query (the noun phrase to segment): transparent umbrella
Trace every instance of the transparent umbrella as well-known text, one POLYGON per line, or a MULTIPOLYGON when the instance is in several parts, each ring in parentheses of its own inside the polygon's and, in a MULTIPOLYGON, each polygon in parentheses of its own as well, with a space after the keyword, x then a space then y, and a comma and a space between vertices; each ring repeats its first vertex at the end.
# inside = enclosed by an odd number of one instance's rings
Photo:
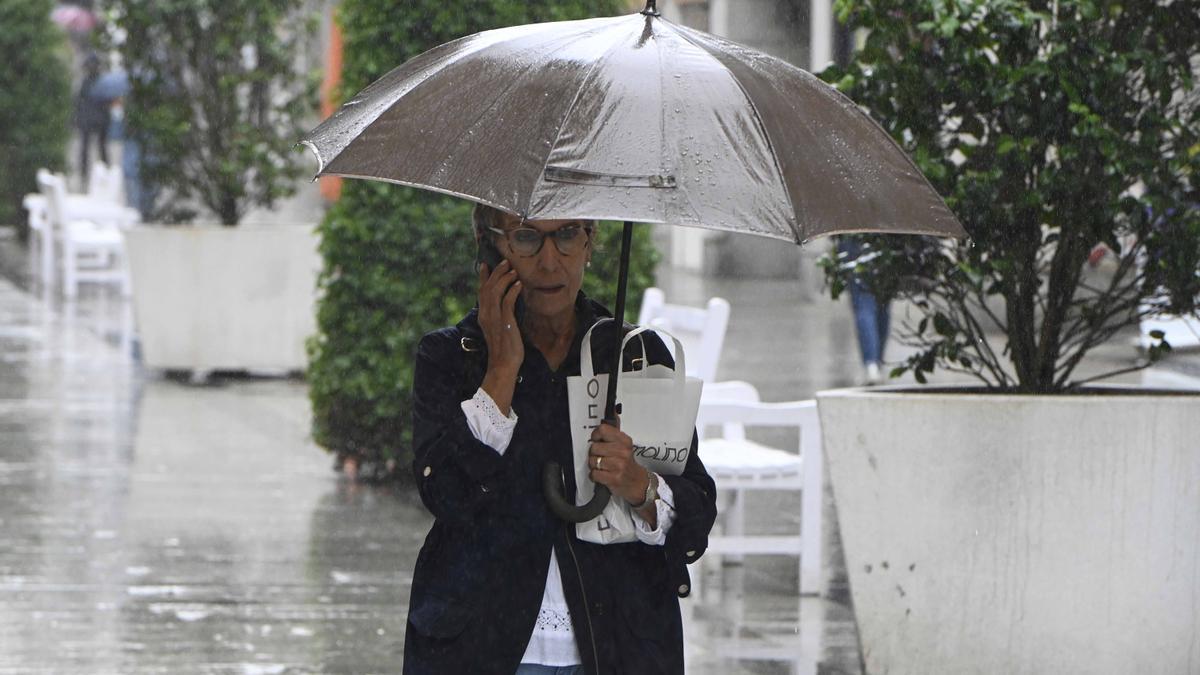
MULTIPOLYGON (((651 0, 641 13, 618 17, 526 25, 483 32, 441 45, 401 65, 353 97, 301 141, 318 156, 319 174, 381 180, 455 195, 530 219, 588 218, 625 221, 615 316, 623 321, 629 245, 634 222, 661 223, 754 234, 799 243, 832 233, 887 232, 960 237, 966 232, 897 143, 849 99, 804 70, 750 48, 664 20, 651 0)), ((609 494, 599 488, 591 504, 579 509, 561 499, 561 484, 547 497, 558 516, 580 523, 601 512, 609 494)), ((607 418, 612 419, 620 357, 617 349, 609 380, 607 418)), ((547 487, 560 479, 557 465, 546 466, 547 487)))

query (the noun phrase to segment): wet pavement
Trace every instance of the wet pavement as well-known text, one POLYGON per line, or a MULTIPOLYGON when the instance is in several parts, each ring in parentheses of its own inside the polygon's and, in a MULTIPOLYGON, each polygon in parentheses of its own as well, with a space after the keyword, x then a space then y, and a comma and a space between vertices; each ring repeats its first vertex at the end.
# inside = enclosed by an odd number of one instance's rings
MULTIPOLYGON (((0 645, 0 673, 399 673, 411 568, 431 518, 409 494, 352 484, 331 471, 331 459, 308 438, 309 410, 305 384, 298 380, 222 378, 201 386, 142 370, 136 360, 129 303, 89 287, 75 304, 32 293, 0 277, 0 645)), ((860 674, 857 637, 833 532, 828 555, 830 594, 824 598, 798 597, 794 558, 748 558, 743 565, 708 566, 701 597, 686 601, 688 673, 860 674)), ((860 377, 848 306, 827 300, 800 282, 711 279, 667 269, 659 276, 669 300, 698 304, 715 293, 731 300, 733 309, 720 377, 750 380, 768 400, 806 398, 819 389, 855 384, 860 377)), ((794 524, 800 502, 787 496, 753 495, 747 520, 772 530, 794 524)), ((20 249, 0 241, 0 269, 22 284, 20 249)), ((1100 351, 1089 369, 1133 358, 1126 341, 1100 351)), ((1187 371, 1157 369, 1146 382, 1196 384, 1187 371)))

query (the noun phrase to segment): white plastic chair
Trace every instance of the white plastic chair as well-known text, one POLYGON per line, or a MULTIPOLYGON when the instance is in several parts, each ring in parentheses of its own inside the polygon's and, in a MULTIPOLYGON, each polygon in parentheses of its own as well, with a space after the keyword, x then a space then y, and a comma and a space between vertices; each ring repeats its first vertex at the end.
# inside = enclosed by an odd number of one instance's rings
POLYGON ((39 193, 30 193, 23 197, 23 206, 28 213, 28 224, 31 236, 31 264, 41 285, 45 287, 53 283, 54 271, 54 251, 53 232, 50 219, 48 201, 45 196, 39 193))
POLYGON ((128 209, 110 203, 103 209, 100 202, 77 200, 73 203, 69 201, 64 178, 41 169, 37 177, 40 190, 46 201, 49 221, 53 234, 51 240, 61 247, 61 254, 63 293, 68 298, 76 297, 80 282, 117 283, 124 296, 130 295, 130 282, 125 259, 123 241, 119 227, 133 218, 128 209), (91 218, 80 218, 81 212, 91 214, 91 218))
POLYGON ((665 329, 680 340, 687 356, 688 375, 698 377, 704 381, 706 389, 715 380, 730 313, 730 303, 719 297, 710 298, 705 308, 693 307, 666 303, 663 290, 651 286, 644 293, 637 323, 665 329))
POLYGON ((799 589, 803 595, 820 594, 822 550, 822 482, 823 460, 819 421, 815 400, 772 403, 761 402, 753 386, 744 382, 725 382, 714 385, 711 394, 702 399, 697 424, 700 436, 699 455, 716 483, 719 497, 718 510, 721 532, 710 536, 708 556, 794 555, 799 557, 799 589), (797 491, 801 493, 800 531, 793 535, 745 535, 744 495, 748 490, 774 490, 797 491), (770 447, 746 438, 744 429, 749 426, 795 428, 800 446, 792 451, 770 447), (714 426, 722 429, 719 437, 710 433, 714 426))
POLYGON ((86 196, 99 202, 122 206, 126 205, 123 194, 123 172, 119 165, 108 165, 102 162, 96 161, 90 168, 86 196))

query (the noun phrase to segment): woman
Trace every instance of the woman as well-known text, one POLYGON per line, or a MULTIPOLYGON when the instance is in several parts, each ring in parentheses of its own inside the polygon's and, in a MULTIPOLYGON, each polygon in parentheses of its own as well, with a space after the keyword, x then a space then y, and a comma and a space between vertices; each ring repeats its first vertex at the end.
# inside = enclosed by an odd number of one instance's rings
MULTIPOLYGON (((545 504, 541 475, 545 461, 574 465, 565 378, 579 373, 580 342, 590 326, 611 314, 579 291, 593 249, 591 220, 524 221, 489 207, 477 206, 472 219, 481 249, 493 244, 504 258, 494 269, 480 265, 479 305, 456 326, 428 333, 419 344, 414 381, 414 473, 424 505, 436 516, 414 570, 405 647, 405 673, 590 673, 683 673, 683 648, 679 599, 691 591, 686 565, 701 557, 715 517, 715 488, 693 448, 682 476, 656 476, 633 461, 631 438, 605 423, 593 431, 589 460, 591 478, 634 507, 638 542, 603 546, 577 540, 574 526, 557 519, 545 504)), ((603 366, 611 356, 614 322, 608 321, 593 332, 594 359, 603 366)), ((664 344, 655 336, 644 341, 651 363, 672 363, 664 344)), ((574 501, 574 476, 565 470, 567 500, 574 501)))

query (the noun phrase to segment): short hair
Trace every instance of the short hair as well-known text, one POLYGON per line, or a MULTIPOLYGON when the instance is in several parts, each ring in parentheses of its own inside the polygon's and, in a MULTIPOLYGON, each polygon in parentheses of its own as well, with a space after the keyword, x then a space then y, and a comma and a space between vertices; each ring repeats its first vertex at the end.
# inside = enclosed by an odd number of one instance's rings
POLYGON ((481 236, 490 234, 489 228, 500 228, 503 222, 503 211, 481 203, 476 203, 472 212, 472 223, 477 234, 481 236))
MULTIPOLYGON (((475 230, 481 236, 490 233, 489 228, 495 228, 502 229, 505 215, 504 211, 482 203, 475 203, 472 213, 472 223, 475 230)), ((592 232, 595 228, 596 221, 592 219, 580 219, 586 229, 592 232)))

